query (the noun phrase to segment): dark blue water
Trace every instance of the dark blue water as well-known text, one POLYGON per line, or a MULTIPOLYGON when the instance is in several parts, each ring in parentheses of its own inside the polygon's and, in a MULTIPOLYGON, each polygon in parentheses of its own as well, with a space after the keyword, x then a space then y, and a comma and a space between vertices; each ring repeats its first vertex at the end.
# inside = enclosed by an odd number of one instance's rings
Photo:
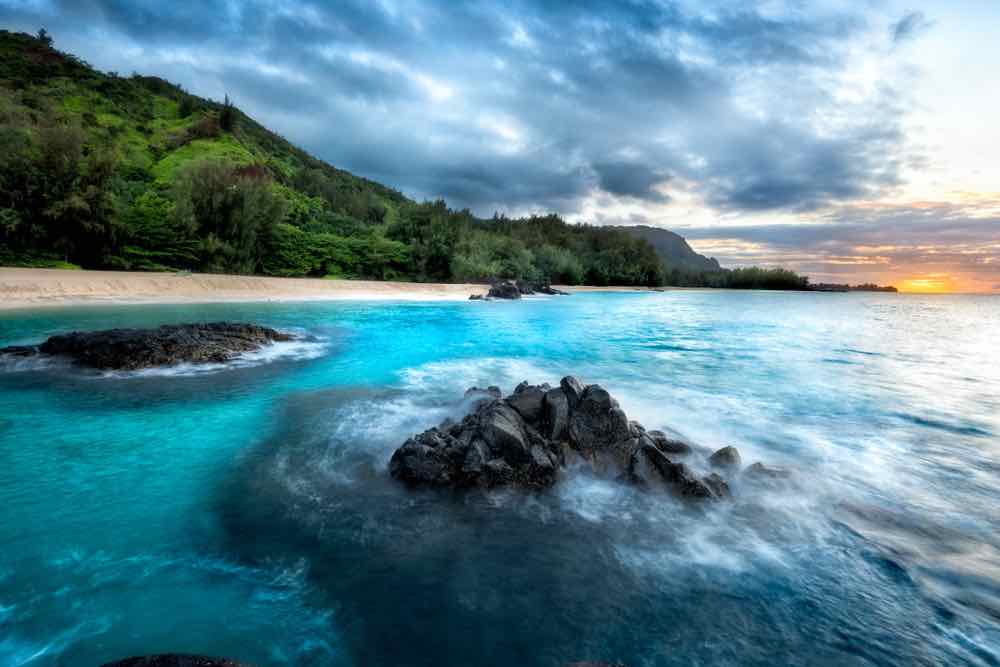
POLYGON ((307 332, 316 342, 276 348, 228 367, 103 376, 59 366, 7 365, 0 372, 0 665, 86 665, 137 654, 176 651, 222 655, 261 665, 558 665, 577 660, 620 660, 630 665, 1000 665, 1000 298, 982 297, 690 291, 649 294, 597 294, 511 303, 339 304, 90 307, 0 314, 0 345, 36 341, 59 331, 236 318, 307 332), (545 494, 411 492, 387 480, 387 459, 403 438, 461 410, 458 400, 468 385, 555 381, 568 372, 605 385, 646 428, 669 427, 706 446, 737 445, 747 462, 759 460, 796 469, 796 485, 777 491, 736 487, 736 501, 703 511, 579 474, 545 494))

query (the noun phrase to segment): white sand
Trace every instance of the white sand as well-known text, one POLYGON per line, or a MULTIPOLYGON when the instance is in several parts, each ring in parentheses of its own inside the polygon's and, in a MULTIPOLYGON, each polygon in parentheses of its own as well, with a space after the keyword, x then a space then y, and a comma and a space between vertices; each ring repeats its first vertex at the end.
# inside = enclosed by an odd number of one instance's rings
MULTIPOLYGON (((124 304, 295 301, 330 300, 394 300, 417 301, 440 300, 467 300, 471 293, 486 293, 486 286, 479 284, 446 284, 353 280, 306 279, 206 274, 5 268, 0 267, 0 310, 6 309, 103 303, 124 304)), ((570 287, 568 291, 606 290, 610 288, 588 288, 570 287)))

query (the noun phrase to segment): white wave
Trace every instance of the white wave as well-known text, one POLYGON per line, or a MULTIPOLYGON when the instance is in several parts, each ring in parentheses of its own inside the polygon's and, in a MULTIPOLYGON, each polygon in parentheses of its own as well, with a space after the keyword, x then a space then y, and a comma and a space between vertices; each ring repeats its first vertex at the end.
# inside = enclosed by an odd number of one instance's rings
POLYGON ((68 360, 56 357, 52 357, 43 355, 21 356, 6 354, 0 354, 0 372, 7 373, 30 372, 35 372, 67 367, 70 365, 68 360))
POLYGON ((499 386, 507 395, 520 382, 526 380, 533 384, 545 382, 557 384, 561 377, 556 370, 544 362, 516 358, 486 357, 433 362, 400 371, 403 389, 425 395, 431 394, 449 397, 461 397, 466 389, 472 386, 485 387, 491 385, 499 386))
POLYGON ((253 367, 281 361, 301 361, 318 358, 324 355, 328 349, 328 341, 316 338, 301 338, 290 341, 281 341, 269 343, 254 351, 242 353, 223 363, 184 363, 167 366, 130 371, 107 371, 100 373, 98 377, 107 378, 155 377, 179 377, 209 374, 232 369, 253 367))

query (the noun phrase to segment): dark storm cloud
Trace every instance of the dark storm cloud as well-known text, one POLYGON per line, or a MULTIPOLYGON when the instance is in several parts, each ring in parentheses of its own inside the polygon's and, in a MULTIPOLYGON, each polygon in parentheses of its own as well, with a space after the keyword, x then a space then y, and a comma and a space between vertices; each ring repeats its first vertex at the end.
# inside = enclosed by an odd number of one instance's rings
MULTIPOLYGON (((47 26, 60 46, 106 69, 162 75, 206 96, 228 94, 249 114, 333 164, 376 178, 418 197, 444 196, 450 203, 487 214, 496 209, 577 211, 585 199, 620 198, 655 205, 669 200, 669 188, 680 183, 717 210, 810 210, 874 195, 896 184, 906 149, 895 91, 887 81, 862 104, 848 107, 834 94, 848 51, 864 43, 870 25, 854 10, 820 14, 794 9, 779 15, 749 3, 629 2, 522 0, 504 4, 411 0, 320 2, 267 1, 178 3, 114 0, 51 0, 30 5, 0 0, 0 24, 25 31, 47 26)), ((927 20, 912 12, 891 29, 894 41, 912 36, 927 20)))
POLYGON ((613 194, 658 202, 666 202, 668 198, 654 188, 667 180, 667 175, 645 165, 623 161, 621 162, 602 162, 591 165, 598 176, 598 183, 603 191, 613 194))

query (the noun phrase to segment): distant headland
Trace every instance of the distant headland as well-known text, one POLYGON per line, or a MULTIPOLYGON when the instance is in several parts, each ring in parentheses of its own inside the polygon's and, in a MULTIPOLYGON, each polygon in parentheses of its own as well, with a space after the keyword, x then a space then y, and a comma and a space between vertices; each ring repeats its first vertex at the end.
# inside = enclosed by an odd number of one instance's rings
POLYGON ((898 293, 897 287, 892 286, 882 286, 871 283, 867 283, 856 285, 829 283, 818 283, 810 285, 810 291, 833 292, 877 292, 898 293))

